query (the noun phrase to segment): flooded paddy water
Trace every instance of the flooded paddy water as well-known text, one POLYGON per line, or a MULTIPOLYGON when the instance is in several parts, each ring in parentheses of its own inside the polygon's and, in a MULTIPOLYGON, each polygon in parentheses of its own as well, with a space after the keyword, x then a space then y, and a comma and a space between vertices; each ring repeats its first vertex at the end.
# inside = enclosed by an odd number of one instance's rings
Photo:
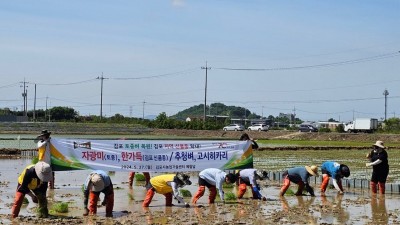
MULTIPOLYGON (((291 196, 279 197, 280 184, 279 179, 268 181, 261 183, 263 195, 267 196, 267 201, 252 200, 250 188, 246 193, 245 199, 224 204, 217 200, 216 204, 211 205, 207 204, 208 190, 199 201, 200 207, 185 208, 178 205, 171 207, 164 207, 164 195, 156 194, 149 208, 142 208, 141 204, 146 194, 143 182, 136 182, 133 188, 129 188, 127 182, 128 172, 116 172, 110 174, 115 190, 114 218, 105 218, 105 207, 99 207, 97 217, 83 217, 83 200, 82 185, 89 171, 68 171, 56 172, 55 190, 48 190, 49 209, 55 203, 60 201, 69 203, 69 213, 60 214, 51 211, 52 217, 45 219, 36 219, 34 211, 37 205, 28 197, 29 203, 22 206, 20 217, 11 221, 9 216, 17 184, 17 176, 31 161, 30 157, 15 159, 0 159, 0 224, 126 224, 291 224, 400 224, 400 212, 399 208, 400 196, 399 192, 392 191, 383 196, 379 195, 371 195, 367 188, 358 188, 346 187, 344 195, 337 195, 335 189, 329 189, 325 197, 320 195, 318 178, 310 184, 316 189, 316 197, 306 196, 291 196)), ((350 178, 363 179, 369 179, 371 171, 364 168, 366 151, 340 150, 319 151, 311 150, 301 151, 263 151, 254 153, 254 166, 275 172, 279 172, 291 167, 312 164, 319 165, 326 160, 334 160, 349 165, 351 172, 350 178)), ((390 169, 389 182, 393 184, 400 184, 400 178, 398 173, 400 168, 398 149, 388 149, 390 169)), ((194 185, 183 187, 193 194, 197 191, 197 172, 190 177, 194 185)), ((31 140, 26 140, 26 145, 28 149, 35 148, 31 140)), ((236 193, 236 188, 225 188, 225 192, 231 192, 236 193)), ((1 143, 0 148, 4 148, 5 144, 1 143)), ((290 188, 296 190, 296 184, 290 188)), ((17 149, 15 139, 13 145, 17 149)), ((25 142, 20 139, 20 144, 25 142)))

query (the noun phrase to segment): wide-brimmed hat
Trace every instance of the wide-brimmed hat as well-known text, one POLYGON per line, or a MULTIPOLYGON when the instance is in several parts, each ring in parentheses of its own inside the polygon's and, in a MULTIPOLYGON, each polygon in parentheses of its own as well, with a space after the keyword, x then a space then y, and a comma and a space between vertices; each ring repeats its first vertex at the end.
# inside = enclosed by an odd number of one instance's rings
POLYGON ((312 167, 308 166, 305 166, 306 169, 308 173, 312 174, 314 176, 318 176, 318 167, 314 165, 310 166, 312 167))
POLYGON ((378 141, 380 140, 376 141, 375 145, 374 143, 373 146, 378 146, 376 147, 383 148, 384 150, 385 147, 383 141, 378 141))
POLYGON ((36 136, 39 137, 46 136, 50 136, 51 132, 48 132, 48 130, 42 130, 40 135, 36 136))
POLYGON ((42 161, 41 161, 35 164, 35 171, 39 179, 44 182, 48 182, 52 180, 53 176, 52 175, 52 170, 50 165, 49 164, 42 161))
POLYGON ((93 184, 92 187, 92 191, 95 192, 99 192, 103 190, 105 185, 103 180, 102 176, 98 175, 100 174, 94 173, 91 176, 91 183, 93 184))
POLYGON ((193 183, 190 180, 190 175, 187 174, 182 172, 178 172, 175 177, 174 180, 179 186, 190 185, 193 183))

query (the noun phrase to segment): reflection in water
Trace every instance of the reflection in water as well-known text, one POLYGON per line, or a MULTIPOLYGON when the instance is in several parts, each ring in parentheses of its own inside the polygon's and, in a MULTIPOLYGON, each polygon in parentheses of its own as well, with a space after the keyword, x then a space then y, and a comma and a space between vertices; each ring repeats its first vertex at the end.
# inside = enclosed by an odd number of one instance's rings
POLYGON ((317 219, 314 215, 310 214, 310 210, 309 210, 311 206, 315 200, 315 196, 310 198, 305 196, 294 196, 297 200, 297 205, 290 206, 285 196, 280 196, 280 198, 282 206, 282 211, 289 215, 297 215, 299 216, 299 220, 304 219, 303 223, 312 224, 317 224, 317 219))
POLYGON ((327 196, 323 195, 321 195, 321 200, 322 204, 321 211, 321 216, 323 220, 328 222, 331 223, 345 224, 349 219, 349 213, 342 207, 342 203, 343 195, 342 195, 338 193, 336 196, 332 196, 330 200, 328 200, 327 196))
POLYGON ((371 205, 372 223, 375 224, 388 224, 388 218, 385 200, 385 195, 382 195, 378 196, 372 196, 371 201, 371 205))
POLYGON ((164 215, 162 216, 156 213, 160 211, 157 211, 154 213, 151 211, 149 207, 142 207, 142 209, 146 216, 146 220, 147 224, 168 224, 168 217, 172 215, 172 207, 165 207, 164 215))

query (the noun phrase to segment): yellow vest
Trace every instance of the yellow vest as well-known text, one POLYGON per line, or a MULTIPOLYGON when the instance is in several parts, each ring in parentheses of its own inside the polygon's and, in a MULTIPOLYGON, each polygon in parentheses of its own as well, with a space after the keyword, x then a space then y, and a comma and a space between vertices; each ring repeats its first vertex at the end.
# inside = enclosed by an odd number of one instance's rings
POLYGON ((151 185, 153 186, 157 193, 162 194, 170 193, 173 192, 172 187, 167 184, 167 182, 172 182, 175 176, 175 174, 164 174, 166 175, 161 175, 151 178, 150 181, 151 185))
MULTIPOLYGON (((35 178, 34 177, 28 185, 28 187, 30 190, 34 190, 35 189, 40 185, 41 181, 39 179, 35 178)), ((18 179, 18 183, 21 184, 22 184, 27 170, 30 169, 36 165, 30 165, 26 167, 21 174, 18 179)))

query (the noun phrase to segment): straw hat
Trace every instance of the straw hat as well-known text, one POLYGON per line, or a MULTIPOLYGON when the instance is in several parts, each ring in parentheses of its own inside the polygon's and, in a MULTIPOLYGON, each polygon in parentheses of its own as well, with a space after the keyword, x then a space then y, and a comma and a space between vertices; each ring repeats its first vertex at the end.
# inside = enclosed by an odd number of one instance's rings
POLYGON ((383 149, 385 148, 383 141, 378 141, 380 140, 376 141, 376 143, 372 146, 376 146, 383 149))
POLYGON ((99 174, 95 173, 91 175, 91 181, 93 185, 92 187, 92 191, 95 192, 99 192, 103 190, 105 185, 103 179, 99 174))
POLYGON ((52 170, 50 165, 49 164, 42 161, 41 161, 35 164, 35 171, 39 179, 44 182, 48 182, 52 180, 53 176, 52 175, 52 170))
POLYGON ((308 166, 305 166, 306 169, 308 173, 309 173, 313 176, 318 176, 318 167, 314 165, 310 166, 312 167, 308 166))

